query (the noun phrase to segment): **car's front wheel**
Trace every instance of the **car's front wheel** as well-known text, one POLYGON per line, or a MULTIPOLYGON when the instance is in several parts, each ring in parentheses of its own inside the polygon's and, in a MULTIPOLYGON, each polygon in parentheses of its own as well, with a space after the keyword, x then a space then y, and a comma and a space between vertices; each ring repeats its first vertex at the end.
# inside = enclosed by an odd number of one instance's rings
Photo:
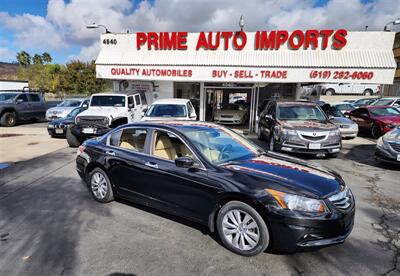
POLYGON ((217 229, 222 242, 226 247, 235 253, 245 256, 254 256, 264 251, 268 247, 270 239, 268 229, 265 222, 256 210, 249 205, 239 201, 230 201, 223 206, 218 213, 217 222, 217 229))
POLYGON ((114 200, 113 192, 112 190, 110 181, 106 173, 100 168, 95 168, 90 172, 89 177, 89 187, 92 194, 95 200, 100 202, 102 203, 106 203, 111 201, 114 200))
POLYGON ((372 138, 377 139, 381 136, 381 131, 378 125, 374 124, 371 129, 371 134, 372 138))
POLYGON ((67 142, 70 147, 79 147, 81 144, 77 137, 74 135, 73 134, 69 126, 68 125, 66 132, 66 136, 67 142))
POLYGON ((17 120, 15 112, 5 112, 2 116, 0 120, 0 122, 1 126, 8 127, 12 127, 16 125, 16 122, 17 120))

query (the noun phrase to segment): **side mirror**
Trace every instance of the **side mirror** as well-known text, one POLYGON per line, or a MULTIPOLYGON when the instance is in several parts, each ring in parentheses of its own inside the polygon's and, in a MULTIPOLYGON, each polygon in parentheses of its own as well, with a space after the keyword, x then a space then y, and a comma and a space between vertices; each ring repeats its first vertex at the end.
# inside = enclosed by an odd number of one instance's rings
POLYGON ((175 159, 175 165, 178 167, 185 168, 189 168, 193 167, 194 163, 194 161, 191 157, 185 156, 181 157, 179 157, 175 159))
POLYGON ((82 106, 83 108, 87 108, 89 106, 87 104, 83 104, 82 106))
POLYGON ((16 102, 18 104, 23 102, 23 99, 17 99, 16 102))
POLYGON ((134 104, 130 103, 132 104, 128 104, 128 108, 133 108, 134 106, 134 104))
POLYGON ((330 120, 334 119, 334 116, 330 115, 328 115, 328 119, 330 120))

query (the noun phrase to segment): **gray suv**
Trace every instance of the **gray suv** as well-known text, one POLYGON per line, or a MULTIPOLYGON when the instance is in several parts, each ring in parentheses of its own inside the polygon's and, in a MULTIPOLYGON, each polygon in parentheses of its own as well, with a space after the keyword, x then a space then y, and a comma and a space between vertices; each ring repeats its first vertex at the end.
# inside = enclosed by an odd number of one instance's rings
POLYGON ((271 101, 260 114, 258 125, 258 135, 261 140, 266 139, 269 143, 269 150, 297 153, 313 154, 319 156, 326 156, 334 157, 340 152, 342 145, 340 132, 337 126, 329 121, 329 119, 317 104, 309 102, 283 101, 271 101))
POLYGON ((18 121, 29 120, 41 120, 45 118, 46 108, 46 104, 43 98, 40 93, 8 91, 0 91, 0 126, 10 127, 14 126, 18 121))

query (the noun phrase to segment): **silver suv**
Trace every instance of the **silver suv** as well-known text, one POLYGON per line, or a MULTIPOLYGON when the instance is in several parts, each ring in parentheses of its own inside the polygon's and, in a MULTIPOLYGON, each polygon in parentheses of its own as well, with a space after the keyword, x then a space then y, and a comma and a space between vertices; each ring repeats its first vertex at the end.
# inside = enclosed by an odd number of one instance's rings
POLYGON ((258 126, 258 133, 259 139, 266 139, 269 143, 269 150, 299 153, 314 154, 318 156, 323 156, 327 155, 332 157, 336 156, 340 151, 342 146, 339 128, 334 124, 329 121, 329 119, 317 104, 309 102, 283 102, 271 101, 260 114, 258 126))

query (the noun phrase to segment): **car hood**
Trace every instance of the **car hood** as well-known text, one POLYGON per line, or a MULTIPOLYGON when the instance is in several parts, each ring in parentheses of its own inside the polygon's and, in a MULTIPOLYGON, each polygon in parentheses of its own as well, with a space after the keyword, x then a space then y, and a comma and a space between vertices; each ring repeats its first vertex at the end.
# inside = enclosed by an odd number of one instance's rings
POLYGON ((59 118, 61 119, 52 120, 52 121, 48 123, 51 124, 56 125, 65 124, 63 125, 69 124, 73 124, 74 122, 74 118, 59 118))
POLYGON ((394 123, 399 124, 400 124, 400 116, 381 116, 379 117, 378 117, 373 118, 379 121, 384 122, 386 124, 394 123))
POLYGON ((69 112, 73 109, 77 107, 51 107, 53 108, 49 108, 48 111, 49 113, 50 111, 50 113, 55 111, 57 112, 61 112, 66 113, 64 112, 69 112))
POLYGON ((285 128, 287 128, 299 130, 307 130, 309 131, 310 129, 317 130, 324 130, 324 131, 328 130, 332 130, 336 129, 335 125, 329 122, 325 122, 323 123, 316 121, 312 121, 298 120, 300 121, 294 120, 279 120, 280 124, 285 128))
MULTIPOLYGON (((223 165, 223 167, 237 174, 247 174, 246 181, 247 185, 255 185, 257 189, 264 188, 269 188, 286 191, 286 192, 308 196, 315 198, 324 198, 341 191, 341 186, 345 185, 340 176, 336 173, 318 164, 307 162, 296 158, 292 158, 284 155, 273 153, 253 158, 230 163, 223 165)), ((235 179, 240 179, 240 176, 236 176, 235 179)))
POLYGON ((333 123, 339 125, 351 125, 356 123, 350 119, 343 117, 334 117, 334 118, 330 120, 333 123))
POLYGON ((243 116, 248 111, 244 110, 236 110, 222 109, 218 109, 220 110, 216 110, 214 114, 216 114, 213 116, 226 115, 236 115, 243 116))
POLYGON ((126 108, 122 107, 90 107, 90 108, 78 114, 77 117, 88 116, 105 116, 110 118, 111 117, 113 118, 126 117, 126 108))
POLYGON ((182 121, 191 120, 187 117, 174 117, 163 116, 159 117, 144 117, 140 120, 143 121, 172 121, 177 120, 182 121))

